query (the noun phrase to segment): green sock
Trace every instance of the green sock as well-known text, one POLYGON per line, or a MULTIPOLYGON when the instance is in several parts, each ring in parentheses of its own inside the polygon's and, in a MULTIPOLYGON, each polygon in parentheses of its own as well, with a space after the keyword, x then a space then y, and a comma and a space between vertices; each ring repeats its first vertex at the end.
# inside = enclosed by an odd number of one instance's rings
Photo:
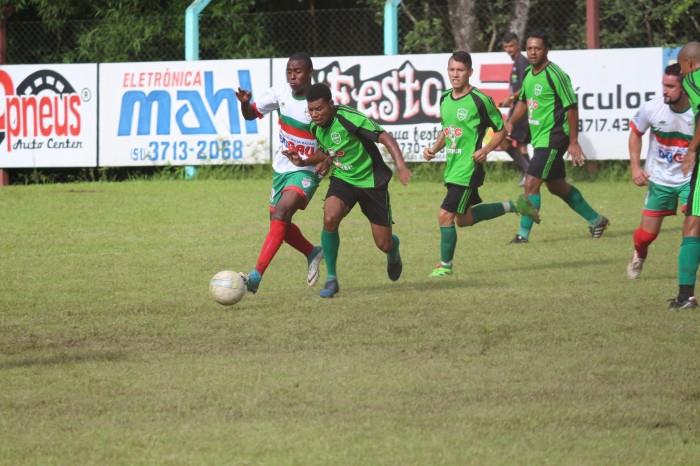
POLYGON ((587 203, 578 189, 572 186, 569 192, 563 199, 569 206, 573 210, 586 220, 591 226, 595 226, 600 221, 600 215, 587 203))
POLYGON ((479 204, 471 208, 472 213, 473 225, 485 220, 489 220, 500 216, 505 214, 506 212, 505 206, 499 202, 500 203, 479 204))
MULTIPOLYGON (((529 235, 534 222, 530 217, 524 215, 520 217, 520 227, 518 233, 518 235, 524 238, 529 238, 529 235)), ((527 196, 529 200, 535 208, 539 210, 541 206, 541 195, 538 193, 527 196)))
POLYGON ((440 245, 440 250, 441 262, 444 264, 451 264, 453 259, 457 241, 457 232, 455 226, 453 225, 447 227, 440 227, 441 238, 440 245))
POLYGON ((392 247, 387 254, 389 263, 396 263, 400 257, 399 252, 399 248, 400 242, 398 236, 392 234, 392 247))
POLYGON ((322 229, 321 240, 327 272, 328 279, 336 277, 336 264, 340 241, 339 232, 329 232, 324 229, 322 229))
POLYGON ((700 263, 700 237, 684 237, 679 251, 678 264, 678 281, 679 285, 695 285, 698 266, 700 263))

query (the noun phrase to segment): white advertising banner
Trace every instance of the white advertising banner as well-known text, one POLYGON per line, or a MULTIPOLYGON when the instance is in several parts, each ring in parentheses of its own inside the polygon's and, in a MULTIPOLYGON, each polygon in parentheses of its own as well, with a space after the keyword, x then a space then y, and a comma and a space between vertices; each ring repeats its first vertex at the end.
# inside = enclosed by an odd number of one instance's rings
MULTIPOLYGON (((328 83, 336 102, 354 107, 378 122, 397 139, 407 161, 421 161, 423 148, 434 141, 439 131, 439 97, 442 91, 450 87, 447 72, 448 54, 413 55, 314 58, 314 81, 328 83)), ((628 159, 627 144, 630 120, 644 101, 660 95, 662 71, 662 48, 645 48, 640 49, 583 50, 550 52, 549 58, 563 68, 570 76, 579 101, 579 114, 580 142, 588 159, 628 159)), ((511 61, 505 52, 472 54, 474 73, 469 82, 493 97, 497 104, 507 96, 511 61)), ((275 59, 273 63, 272 82, 285 80, 286 59, 275 59)), ((489 160, 508 159, 504 152, 493 152, 489 160)), ((503 115, 507 115, 507 108, 502 108, 503 115)), ((438 159, 444 159, 444 152, 438 159)))
POLYGON ((0 71, 0 91, 4 94, 0 99, 0 168, 92 167, 96 166, 97 148, 97 64, 53 65, 35 65, 3 65, 0 71))
POLYGON ((247 121, 243 119, 235 92, 239 87, 253 92, 254 96, 270 86, 270 59, 265 59, 125 63, 99 64, 100 85, 99 166, 114 166, 190 165, 267 163, 270 159, 270 119, 247 121))

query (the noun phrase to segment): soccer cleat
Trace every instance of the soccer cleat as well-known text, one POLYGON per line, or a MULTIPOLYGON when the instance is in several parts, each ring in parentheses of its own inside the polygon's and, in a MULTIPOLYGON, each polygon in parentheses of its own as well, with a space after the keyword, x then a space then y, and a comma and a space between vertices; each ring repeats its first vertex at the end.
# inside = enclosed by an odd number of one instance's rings
POLYGON ((307 258, 308 264, 307 282, 308 286, 313 286, 317 281, 319 276, 319 272, 320 264, 323 259, 323 250, 321 246, 315 246, 312 251, 307 258))
POLYGON ((524 216, 530 217, 535 223, 540 224, 540 218, 538 209, 534 207, 530 200, 529 200, 523 194, 519 195, 515 204, 516 212, 524 216))
POLYGON ((240 274, 243 278, 246 285, 247 291, 248 291, 254 294, 256 293, 260 284, 262 277, 259 272, 255 268, 247 274, 240 274))
POLYGON ((635 279, 639 277, 641 273, 645 259, 639 257, 636 250, 635 250, 633 254, 632 258, 627 267, 627 276, 631 279, 635 279))
POLYGON ((669 300, 669 304, 668 309, 671 311, 677 311, 691 309, 698 307, 698 303, 695 297, 690 297, 685 300, 680 300, 678 297, 671 300, 669 300))
POLYGON ((452 275, 453 271, 452 272, 452 267, 445 267, 438 263, 429 276, 432 277, 441 277, 445 276, 452 275))
POLYGON ((339 285, 337 279, 333 278, 328 280, 327 281, 324 287, 319 294, 321 298, 331 298, 335 296, 339 291, 339 285))
POLYGON ((594 226, 589 226, 589 232, 593 238, 600 238, 608 227, 610 223, 606 217, 602 216, 599 222, 594 226))
POLYGON ((528 238, 526 238, 518 234, 516 234, 514 238, 508 243, 511 244, 522 244, 527 243, 529 242, 528 238))
POLYGON ((391 281, 396 281, 400 278, 402 271, 402 260, 400 254, 398 237, 394 236, 394 241, 397 241, 396 247, 396 251, 397 261, 391 262, 387 254, 387 274, 391 281))

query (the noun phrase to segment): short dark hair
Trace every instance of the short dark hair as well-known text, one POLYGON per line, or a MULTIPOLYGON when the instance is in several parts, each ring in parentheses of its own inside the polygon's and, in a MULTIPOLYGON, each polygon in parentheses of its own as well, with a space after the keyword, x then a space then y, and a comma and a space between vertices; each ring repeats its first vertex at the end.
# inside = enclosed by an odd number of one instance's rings
POLYGON ((293 54, 289 57, 288 61, 302 61, 308 69, 309 70, 313 70, 313 65, 312 61, 310 57, 307 53, 303 52, 298 52, 293 54))
POLYGON ((527 37, 528 41, 530 38, 536 38, 542 40, 543 44, 546 49, 551 49, 551 44, 548 37, 545 33, 539 32, 532 32, 527 35, 527 37))
POLYGON ((332 96, 330 88, 326 84, 322 83, 318 83, 311 85, 308 89, 306 96, 307 101, 311 102, 319 99, 323 99, 330 102, 332 100, 332 96))
POLYGON ((506 44, 514 41, 519 43, 519 40, 518 35, 513 32, 507 32, 503 35, 502 39, 502 43, 506 44))
POLYGON ((675 76, 680 78, 682 76, 680 64, 678 63, 674 63, 665 67, 664 72, 664 74, 669 75, 675 76))
POLYGON ((451 59, 465 64, 468 68, 472 69, 472 60, 470 55, 468 52, 459 50, 454 52, 453 53, 450 58, 451 59))

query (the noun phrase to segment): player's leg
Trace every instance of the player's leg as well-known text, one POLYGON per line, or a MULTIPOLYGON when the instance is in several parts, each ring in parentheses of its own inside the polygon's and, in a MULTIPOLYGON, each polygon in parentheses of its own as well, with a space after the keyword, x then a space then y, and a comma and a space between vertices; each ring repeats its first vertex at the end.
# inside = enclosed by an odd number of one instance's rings
POLYGON ((665 216, 675 215, 679 200, 683 206, 687 201, 687 192, 689 188, 687 183, 680 187, 670 187, 656 184, 650 181, 645 200, 640 225, 633 233, 634 252, 627 268, 627 274, 630 279, 637 279, 641 273, 648 252, 648 248, 658 235, 665 216))
POLYGON ((567 183, 565 177, 566 177, 564 161, 563 157, 566 151, 566 148, 559 149, 551 149, 549 154, 553 154, 550 165, 546 168, 544 178, 551 193, 559 197, 573 210, 587 221, 589 225, 589 232, 593 238, 600 238, 609 225, 609 220, 605 217, 599 214, 588 204, 579 190, 574 186, 567 183))
POLYGON ((455 219, 458 215, 464 217, 463 221, 471 221, 471 213, 468 220, 466 217, 474 193, 474 189, 467 187, 450 183, 446 183, 446 187, 447 191, 440 208, 438 216, 438 222, 440 230, 440 260, 430 274, 431 277, 439 277, 452 274, 453 260, 457 242, 457 235, 455 223, 455 219))
POLYGON ((686 207, 686 215, 683 226, 683 239, 679 250, 678 263, 678 296, 669 303, 669 310, 679 310, 693 308, 699 306, 695 297, 695 286, 697 271, 700 264, 700 199, 695 199, 700 196, 700 188, 698 184, 698 166, 696 162, 689 185, 690 187, 686 207))
MULTIPOLYGON (((319 267, 323 257, 322 247, 320 245, 316 246, 309 242, 296 224, 292 222, 292 217, 297 210, 304 210, 313 197, 320 181, 317 175, 313 172, 302 170, 290 174, 290 181, 284 189, 283 198, 286 191, 291 191, 295 192, 304 199, 303 205, 299 206, 295 205, 290 208, 287 213, 284 210, 280 213, 283 220, 287 221, 288 225, 284 239, 285 242, 303 254, 307 260, 307 284, 312 287, 317 281, 319 274, 319 267)), ((276 210, 280 210, 280 204, 276 210)), ((279 203, 283 204, 284 199, 279 203)))
POLYGON ((386 254, 387 260, 387 274, 392 281, 398 280, 402 272, 402 261, 399 248, 400 244, 399 237, 392 232, 392 226, 393 222, 388 187, 368 189, 355 188, 359 205, 363 213, 370 222, 373 237, 376 246, 386 254))
POLYGON ((351 186, 337 178, 331 177, 329 186, 324 203, 324 215, 323 222, 324 224, 321 236, 321 241, 327 274, 327 279, 323 289, 319 292, 322 298, 329 298, 334 296, 339 290, 339 285, 337 277, 336 266, 339 247, 340 243, 339 226, 342 220, 352 208, 356 202, 351 186))
POLYGON ((528 243, 530 234, 533 225, 538 218, 541 205, 541 197, 540 193, 541 185, 551 169, 556 153, 546 148, 536 148, 527 170, 524 186, 524 196, 528 203, 536 210, 537 214, 532 216, 524 215, 520 218, 520 225, 517 233, 511 243, 513 244, 528 243))

